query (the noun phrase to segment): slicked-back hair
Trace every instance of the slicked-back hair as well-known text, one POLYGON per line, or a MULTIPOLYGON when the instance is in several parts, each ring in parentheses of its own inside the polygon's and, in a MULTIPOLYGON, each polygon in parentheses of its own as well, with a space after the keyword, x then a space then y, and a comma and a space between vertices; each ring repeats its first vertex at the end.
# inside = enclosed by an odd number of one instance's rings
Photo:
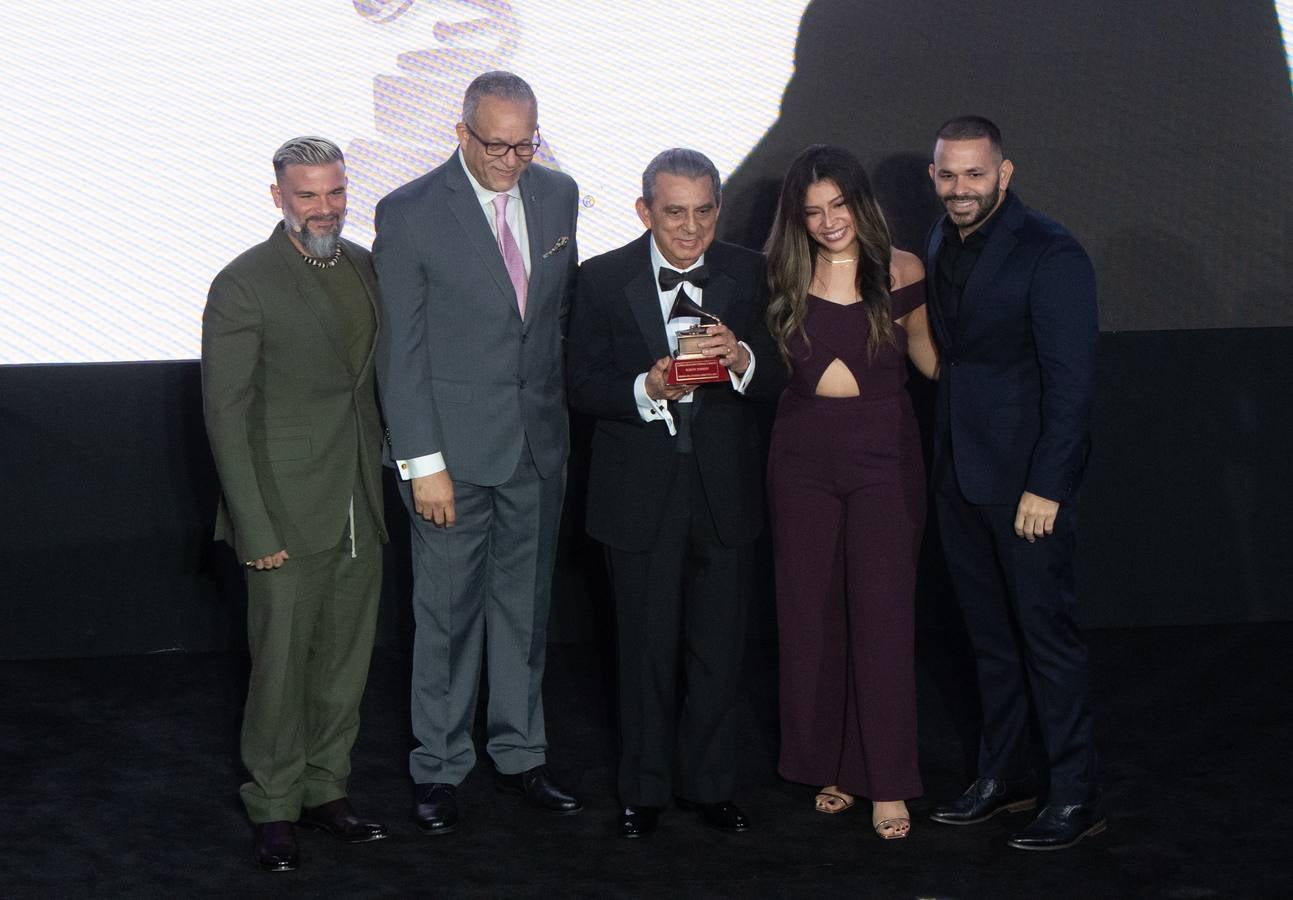
POLYGON ((939 140, 952 141, 975 140, 986 137, 996 155, 1003 158, 1001 131, 997 125, 987 118, 973 115, 954 117, 943 124, 936 134, 935 143, 939 140))
POLYGON ((857 289, 868 320, 868 352, 873 355, 881 345, 895 343, 889 291, 892 250, 890 232, 861 162, 849 151, 839 147, 819 144, 806 147, 792 162, 784 178, 774 221, 765 249, 770 296, 767 317, 768 326, 787 365, 791 364, 789 341, 796 332, 802 333, 807 307, 807 297, 814 272, 815 258, 819 251, 805 224, 806 195, 810 185, 829 180, 838 188, 852 216, 858 240, 857 289))
POLYGON ((698 151, 684 148, 671 148, 658 153, 648 164, 642 175, 642 198, 649 207, 653 201, 656 178, 661 173, 693 179, 709 178, 712 184, 715 206, 721 206, 721 182, 718 170, 712 161, 706 156, 698 151))
POLYGON ((537 117, 537 99, 530 85, 518 75, 507 71, 496 70, 479 74, 469 85, 464 95, 462 111, 462 121, 472 127, 476 126, 475 116, 480 102, 483 98, 489 96, 516 103, 528 103, 533 107, 537 117))
POLYGON ((316 136, 301 136, 290 139, 280 146, 275 152, 272 159, 276 176, 281 175, 289 165, 321 165, 340 161, 344 166, 344 156, 340 148, 334 143, 324 138, 316 136))

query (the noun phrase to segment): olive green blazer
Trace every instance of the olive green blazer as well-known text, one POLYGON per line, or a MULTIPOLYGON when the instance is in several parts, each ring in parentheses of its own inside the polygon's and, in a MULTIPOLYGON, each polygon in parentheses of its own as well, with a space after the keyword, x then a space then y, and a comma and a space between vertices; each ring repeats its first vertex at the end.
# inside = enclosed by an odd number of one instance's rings
MULTIPOLYGON (((266 241, 242 253, 213 279, 203 317, 202 376, 205 421, 222 491, 214 538, 230 543, 244 562, 285 550, 297 557, 332 549, 344 535, 352 495, 361 484, 368 504, 355 503, 356 513, 366 508, 382 541, 387 539, 382 517, 381 452, 383 437, 375 394, 373 342, 359 371, 352 371, 346 350, 349 343, 326 308, 327 296, 313 284, 299 254, 280 225, 266 241)), ((356 267, 380 324, 376 283, 368 250, 342 239, 343 253, 356 267)))

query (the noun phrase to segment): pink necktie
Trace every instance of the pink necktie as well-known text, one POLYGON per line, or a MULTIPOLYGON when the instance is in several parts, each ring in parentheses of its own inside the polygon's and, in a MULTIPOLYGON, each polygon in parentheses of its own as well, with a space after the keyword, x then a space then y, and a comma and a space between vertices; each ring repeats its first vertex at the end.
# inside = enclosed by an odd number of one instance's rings
POLYGON ((505 213, 509 195, 501 192, 493 200, 495 215, 497 242, 516 294, 519 313, 524 319, 527 291, 527 282, 522 255, 507 223, 505 213))

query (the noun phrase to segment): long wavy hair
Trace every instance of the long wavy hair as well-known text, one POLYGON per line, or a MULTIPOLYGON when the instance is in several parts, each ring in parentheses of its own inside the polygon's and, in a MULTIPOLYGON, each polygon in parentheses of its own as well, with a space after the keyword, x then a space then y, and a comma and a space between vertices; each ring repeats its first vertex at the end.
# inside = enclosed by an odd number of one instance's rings
POLYGON ((820 144, 807 147, 792 161, 783 181, 776 215, 765 249, 770 296, 766 320, 786 365, 790 365, 789 339, 798 331, 802 333, 817 246, 805 227, 805 205, 808 186, 827 179, 837 185, 852 215, 859 241, 857 287, 869 323, 868 352, 873 355, 882 344, 895 342, 889 297, 891 250, 890 232, 861 163, 844 148, 820 144))

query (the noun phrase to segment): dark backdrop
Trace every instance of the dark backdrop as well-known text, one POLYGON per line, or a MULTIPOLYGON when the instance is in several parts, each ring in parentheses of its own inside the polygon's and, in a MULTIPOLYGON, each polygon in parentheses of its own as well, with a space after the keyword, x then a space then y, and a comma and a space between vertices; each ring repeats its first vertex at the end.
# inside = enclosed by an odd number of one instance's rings
MULTIPOLYGON (((227 548, 208 541, 218 490, 201 422, 199 369, 196 363, 0 367, 0 658, 79 656, 240 647, 244 620, 241 575, 227 548)), ((1293 532, 1293 477, 1287 462, 1293 431, 1287 411, 1293 380, 1284 361, 1293 358, 1293 328, 1102 334, 1092 470, 1083 497, 1083 534, 1079 555, 1082 623, 1092 626, 1188 624, 1293 620, 1293 558, 1286 537, 1293 532)), ((552 641, 587 640, 605 636, 608 610, 599 551, 581 535, 586 443, 578 420, 551 627, 552 641)), ((400 642, 410 633, 405 516, 388 483, 388 520, 392 527, 379 642, 400 642)), ((922 624, 942 625, 954 620, 934 542, 927 541, 919 603, 922 624)), ((764 594, 756 623, 771 629, 770 597, 764 594)), ((927 409, 929 391, 916 382, 916 400, 927 409)))
MULTIPOLYGON (((801 146, 818 140, 851 146, 869 166, 900 246, 918 247, 937 210, 926 174, 931 134, 942 120, 965 111, 989 115, 1002 125, 1022 198, 1073 228, 1092 254, 1100 278, 1102 334, 1092 469, 1083 500, 1080 620, 1091 626, 1185 624, 1293 619, 1293 562, 1284 537, 1292 530, 1288 359, 1293 358, 1288 153, 1293 144, 1293 106, 1279 25, 1270 0, 1129 4, 1116 0, 1004 0, 980 5, 931 0, 815 0, 805 14, 781 117, 728 183, 721 222, 723 237, 757 247, 766 235, 780 175, 801 146)), ((0 367, 0 659, 238 648, 244 638, 241 574, 227 549, 208 540, 218 490, 202 427, 197 363, 0 367)), ((600 639, 606 634, 607 601, 599 551, 581 536, 587 424, 577 419, 551 633, 556 641, 600 639)), ((379 642, 408 639, 406 525, 393 494, 388 503, 392 529, 379 642)), ((935 545, 927 540, 918 603, 923 625, 955 621, 935 545)), ((764 593, 756 623, 770 630, 771 598, 764 593)), ((914 384, 918 409, 928 409, 929 388, 914 384)))
POLYGON ((758 247, 766 236, 780 179, 793 156, 807 143, 837 143, 854 149, 871 173, 900 247, 917 248, 936 209, 927 173, 935 130, 950 116, 969 113, 986 115, 1003 129, 1005 152, 1016 164, 1013 186, 1026 202, 1064 223, 1081 239, 1096 265, 1101 298, 1101 328, 1108 331, 1293 325, 1290 150, 1293 146, 1293 102, 1284 44, 1271 0, 1128 3, 1124 0, 994 0, 990 3, 956 3, 943 0, 814 0, 804 14, 797 43, 795 72, 784 95, 780 118, 729 181, 720 228, 727 238, 758 247))

